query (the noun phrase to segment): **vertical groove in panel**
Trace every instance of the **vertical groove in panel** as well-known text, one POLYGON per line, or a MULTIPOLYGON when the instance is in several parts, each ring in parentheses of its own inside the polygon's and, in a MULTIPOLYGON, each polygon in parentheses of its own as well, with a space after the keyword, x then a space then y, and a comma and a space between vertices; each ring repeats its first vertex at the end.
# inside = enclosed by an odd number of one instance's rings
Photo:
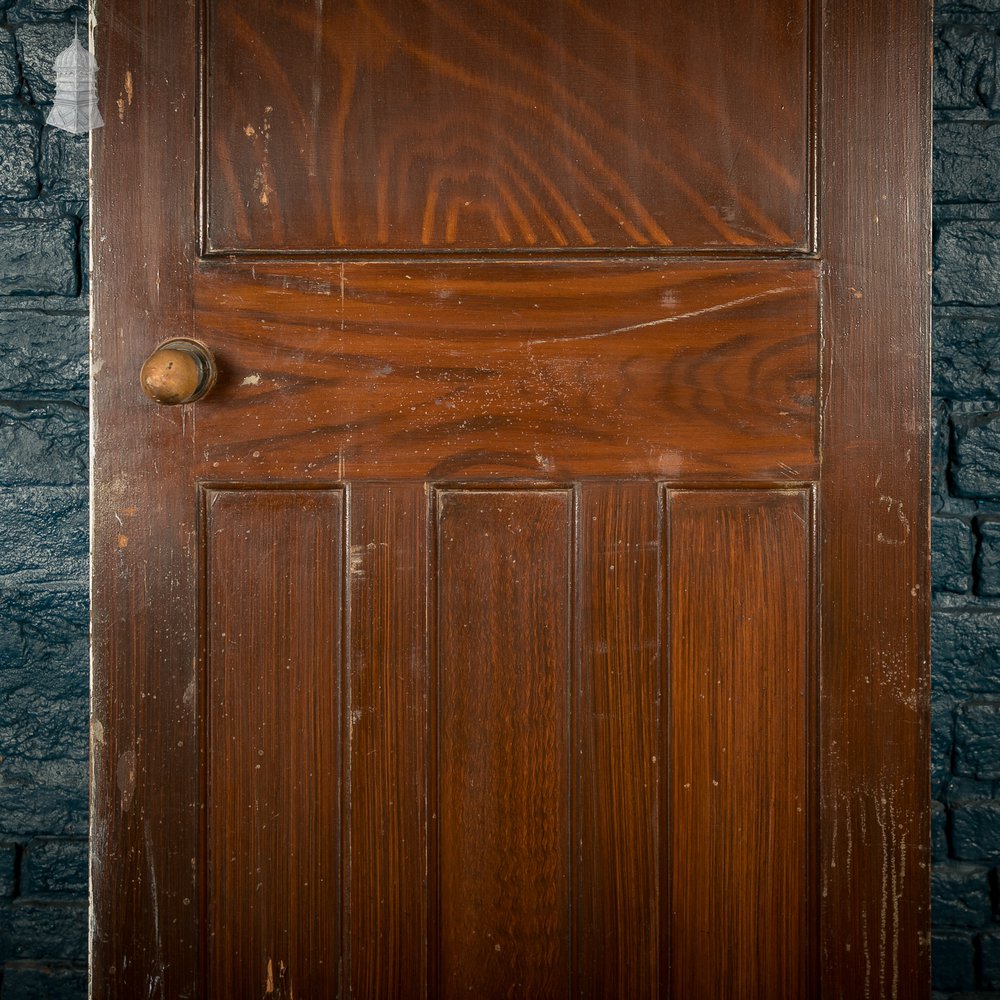
POLYGON ((339 705, 341 640, 343 499, 341 491, 246 491, 208 491, 206 495, 207 623, 207 722, 208 980, 210 996, 337 996, 340 956, 340 882, 339 859, 340 793, 339 705))
POLYGON ((811 590, 810 549, 811 504, 807 491, 690 492, 668 494, 670 526, 669 554, 670 690, 671 990, 674 998, 736 996, 753 1000, 805 997, 811 936, 808 909, 809 754, 806 699, 811 590))
POLYGON ((570 816, 571 613, 573 552, 572 493, 561 490, 454 491, 438 493, 436 562, 437 618, 437 851, 436 935, 438 943, 436 996, 563 996, 569 991, 571 895, 570 816))
POLYGON ((422 997, 426 980, 426 745, 425 594, 427 551, 427 496, 422 484, 353 486, 351 493, 350 573, 351 598, 350 680, 351 698, 348 738, 351 784, 349 885, 351 905, 351 995, 364 998, 422 997))
POLYGON ((597 998, 650 998, 658 995, 659 969, 658 788, 660 657, 658 626, 658 587, 660 567, 659 500, 655 483, 616 486, 589 484, 581 489, 581 663, 579 709, 580 755, 580 852, 578 924, 581 995, 597 998))

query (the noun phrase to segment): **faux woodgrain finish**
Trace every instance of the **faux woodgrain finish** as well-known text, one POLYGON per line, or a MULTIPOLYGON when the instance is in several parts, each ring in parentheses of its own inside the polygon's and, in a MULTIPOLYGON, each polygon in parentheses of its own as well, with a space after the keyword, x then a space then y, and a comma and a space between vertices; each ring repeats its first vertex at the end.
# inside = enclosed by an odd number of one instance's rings
POLYGON ((197 418, 196 445, 212 475, 239 477, 249 474, 327 478, 446 478, 487 474, 554 479, 608 474, 730 480, 806 480, 818 471, 818 274, 814 262, 663 264, 608 262, 544 262, 498 265, 411 262, 404 264, 211 263, 198 270, 197 320, 201 337, 216 350, 223 376, 197 418))
POLYGON ((824 31, 822 116, 829 155, 821 159, 821 250, 824 260, 824 443, 819 505, 822 634, 821 661, 822 994, 825 1000, 924 998, 930 996, 930 782, 929 751, 930 498, 931 4, 914 0, 829 3, 824 31))
POLYGON ((766 6, 735 0, 637 0, 616 4, 585 0, 418 0, 365 0, 311 5, 292 0, 206 0, 206 185, 209 247, 277 251, 716 247, 806 247, 809 218, 810 20, 807 0, 771 0, 766 6))
POLYGON ((807 837, 810 826, 807 684, 811 594, 811 504, 807 491, 667 492, 669 526, 667 618, 670 629, 669 693, 670 981, 673 998, 806 999, 813 996, 806 979, 815 926, 811 920, 807 837))
POLYGON ((341 663, 343 504, 341 491, 208 491, 205 496, 207 678, 206 683, 206 894, 208 993, 214 997, 336 997, 340 973, 340 756, 339 711, 341 663))
POLYGON ((199 865, 201 747, 199 715, 196 533, 198 518, 185 408, 159 409, 143 395, 137 381, 142 364, 164 336, 192 336, 192 254, 197 245, 195 201, 197 152, 191 125, 196 121, 197 33, 193 7, 104 0, 92 48, 102 64, 98 79, 100 107, 110 109, 122 95, 123 118, 110 113, 93 146, 92 283, 92 568, 91 941, 91 995, 99 1000, 198 996, 202 931, 197 904, 203 872, 199 865), (125 81, 138 100, 126 104, 125 81))
POLYGON ((428 564, 428 494, 421 484, 361 484, 350 488, 350 685, 346 727, 349 750, 349 843, 345 849, 350 891, 348 904, 349 964, 345 976, 353 996, 370 1000, 425 997, 428 945, 427 906, 427 790, 429 755, 427 733, 426 588, 428 564))
POLYGON ((431 992, 435 997, 568 996, 571 983, 570 769, 573 763, 569 740, 572 705, 572 635, 573 497, 567 490, 475 491, 446 490, 437 494, 437 542, 436 809, 436 973, 431 992))
POLYGON ((662 574, 659 499, 655 483, 587 484, 580 489, 580 655, 578 712, 580 815, 577 882, 579 894, 574 953, 579 957, 580 989, 576 995, 602 1000, 642 1000, 661 996, 660 983, 670 962, 661 938, 665 923, 659 918, 667 874, 661 860, 660 774, 665 772, 661 739, 661 644, 660 587, 662 574))
POLYGON ((471 0, 159 3, 102 0, 95 38, 101 105, 115 110, 93 139, 93 383, 92 994, 95 1000, 264 996, 272 957, 273 995, 335 955, 341 970, 317 994, 433 1000, 472 985, 473 995, 624 996, 714 999, 727 983, 777 983, 774 996, 928 998, 928 213, 930 14, 919 0, 844 0, 807 3, 803 1, 471 0), (695 730, 709 753, 725 733, 696 697, 685 715, 678 692, 717 694, 692 653, 700 650, 753 711, 722 718, 747 748, 724 805, 702 761, 692 810, 677 806, 695 730), (165 336, 202 340, 219 359, 218 384, 199 404, 157 408, 139 388, 141 363, 165 336), (229 830, 250 801, 255 733, 292 718, 268 750, 262 788, 282 814, 237 847, 234 892, 220 890, 229 830), (213 551, 207 521, 224 516, 274 544, 308 596, 295 602, 235 536, 213 551), (285 607, 302 626, 254 652, 209 625, 228 615, 264 628, 266 602, 285 607), (804 706, 787 667, 815 617, 817 679, 804 706), (291 648, 316 670, 270 700, 255 698, 255 677, 273 678, 291 648), (794 515, 815 494, 817 593, 808 590, 808 530, 794 515), (266 906, 248 877, 258 858, 276 858, 278 830, 296 852, 270 863, 266 906), (764 873, 787 878, 788 905, 777 913, 764 873), (732 646, 678 645, 677 624, 732 646), (780 821, 791 839, 769 856, 764 824, 780 821), (804 753, 767 756, 760 743, 784 735, 804 753), (801 789, 814 790, 812 818, 787 811, 801 789), (323 795, 291 796, 322 765, 323 795), (301 888, 306 867, 323 873, 330 894, 301 888), (207 562, 235 569, 202 591, 207 562), (225 755, 223 721, 249 753, 225 755), (711 876, 740 857, 739 884, 711 876), (202 106, 199 102, 199 40, 208 47, 202 106), (821 100, 808 149, 810 88, 821 100), (753 659, 778 687, 749 682, 753 659), (770 774, 776 798, 749 794, 770 774), (778 593, 794 624, 776 626, 778 593), (729 533, 709 530, 713 503, 729 533), (673 541, 659 520, 670 500, 673 541), (756 971, 744 961, 762 935, 756 971), (292 893, 275 876, 301 879, 292 893))

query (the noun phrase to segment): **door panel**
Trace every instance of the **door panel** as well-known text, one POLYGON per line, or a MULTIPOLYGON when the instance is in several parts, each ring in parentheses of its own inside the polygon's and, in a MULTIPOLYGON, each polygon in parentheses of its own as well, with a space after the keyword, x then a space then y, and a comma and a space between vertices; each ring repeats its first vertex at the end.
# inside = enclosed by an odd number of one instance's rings
POLYGON ((93 995, 99 998, 540 996, 544 998, 927 997, 927 788, 923 781, 927 714, 927 9, 911 0, 654 3, 650 0, 442 0, 174 5, 105 0, 96 38, 103 102, 119 109, 94 140, 93 995), (196 404, 157 408, 136 385, 142 361, 167 337, 193 337, 215 352, 221 373, 211 393, 196 404))
POLYGON ((617 5, 573 0, 537 4, 528 0, 365 0, 333 7, 269 0, 212 0, 205 4, 206 244, 213 251, 441 250, 684 247, 806 247, 810 220, 811 25, 807 0, 772 0, 765 9, 733 0, 708 5, 642 0, 617 5))
POLYGON ((358 483, 342 489, 210 489, 205 492, 206 709, 201 728, 208 759, 208 962, 213 994, 333 995, 341 973, 359 995, 413 991, 409 970, 429 968, 428 996, 655 996, 670 986, 677 996, 807 996, 815 927, 808 904, 815 814, 809 743, 813 503, 808 490, 659 491, 655 484, 580 484, 574 488, 418 489, 402 484, 358 483), (340 803, 349 811, 343 876, 351 897, 340 899, 340 803), (341 620, 347 621, 348 662, 340 663, 341 620), (341 965, 340 913, 350 961, 341 965), (670 964, 662 960, 661 938, 669 941, 670 964), (343 537, 354 539, 345 562, 343 537))
POLYGON ((573 498, 566 490, 469 491, 448 489, 436 495, 436 668, 434 682, 437 778, 432 800, 434 810, 437 930, 439 967, 430 995, 443 997, 508 995, 560 996, 570 988, 571 823, 570 819, 572 690, 573 498))
POLYGON ((343 518, 343 491, 208 490, 205 494, 205 707, 201 741, 207 756, 206 818, 208 939, 206 950, 211 996, 287 995, 306 966, 311 995, 335 996, 338 984, 340 928, 340 721, 343 518))
POLYGON ((770 998, 814 995, 808 985, 815 927, 809 917, 812 793, 807 692, 815 687, 811 672, 811 570, 812 504, 806 490, 739 492, 671 492, 667 494, 669 532, 667 621, 670 629, 669 712, 672 997, 770 998), (707 941, 716 960, 704 962, 707 941))
POLYGON ((812 261, 686 264, 540 261, 490 266, 466 263, 409 264, 213 263, 195 269, 197 328, 219 357, 228 406, 201 408, 197 416, 206 476, 238 479, 248 475, 382 478, 467 475, 598 476, 607 474, 735 479, 808 479, 816 473, 818 446, 819 326, 818 266, 812 261))

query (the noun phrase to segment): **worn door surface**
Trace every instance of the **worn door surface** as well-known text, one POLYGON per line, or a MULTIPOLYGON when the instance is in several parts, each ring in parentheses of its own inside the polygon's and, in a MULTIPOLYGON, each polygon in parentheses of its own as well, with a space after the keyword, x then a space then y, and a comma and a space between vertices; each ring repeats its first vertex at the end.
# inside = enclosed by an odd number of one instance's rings
POLYGON ((93 890, 94 997, 714 998, 913 997, 927 995, 926 577, 928 9, 918 0, 701 0, 189 0, 103 0, 95 37, 107 127, 95 136, 93 890), (139 390, 139 368, 162 340, 196 339, 218 359, 218 383, 195 404, 156 405, 139 390))

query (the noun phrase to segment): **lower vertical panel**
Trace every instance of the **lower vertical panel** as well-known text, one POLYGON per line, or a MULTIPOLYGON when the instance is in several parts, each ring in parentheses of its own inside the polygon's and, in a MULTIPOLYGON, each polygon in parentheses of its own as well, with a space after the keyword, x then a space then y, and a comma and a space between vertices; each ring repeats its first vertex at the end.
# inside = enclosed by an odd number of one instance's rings
POLYGON ((207 671, 205 689, 207 879, 205 889, 208 995, 214 997, 337 997, 340 961, 340 697, 344 502, 341 490, 206 490, 205 527, 207 671))
POLYGON ((675 999, 725 997, 760 999, 808 997, 814 929, 810 917, 810 762, 807 696, 811 641, 811 495, 806 491, 749 491, 669 491, 665 496, 669 520, 667 622, 670 630, 669 713, 669 814, 671 994, 675 999))
POLYGON ((580 825, 576 935, 580 975, 578 995, 605 999, 638 1000, 660 996, 659 844, 660 698, 661 672, 659 589, 661 571, 659 493, 655 483, 613 484, 587 483, 580 491, 580 664, 578 713, 580 825))
POLYGON ((427 741, 426 672, 428 492, 419 484, 359 484, 350 489, 350 622, 349 701, 346 726, 350 767, 348 871, 350 940, 348 977, 351 995, 368 1000, 423 997, 427 978, 427 741))
POLYGON ((572 882, 570 836, 573 568, 574 564, 573 495, 569 490, 515 489, 502 491, 440 490, 436 496, 437 675, 436 680, 436 916, 435 997, 566 997, 571 989, 570 939, 572 882))

